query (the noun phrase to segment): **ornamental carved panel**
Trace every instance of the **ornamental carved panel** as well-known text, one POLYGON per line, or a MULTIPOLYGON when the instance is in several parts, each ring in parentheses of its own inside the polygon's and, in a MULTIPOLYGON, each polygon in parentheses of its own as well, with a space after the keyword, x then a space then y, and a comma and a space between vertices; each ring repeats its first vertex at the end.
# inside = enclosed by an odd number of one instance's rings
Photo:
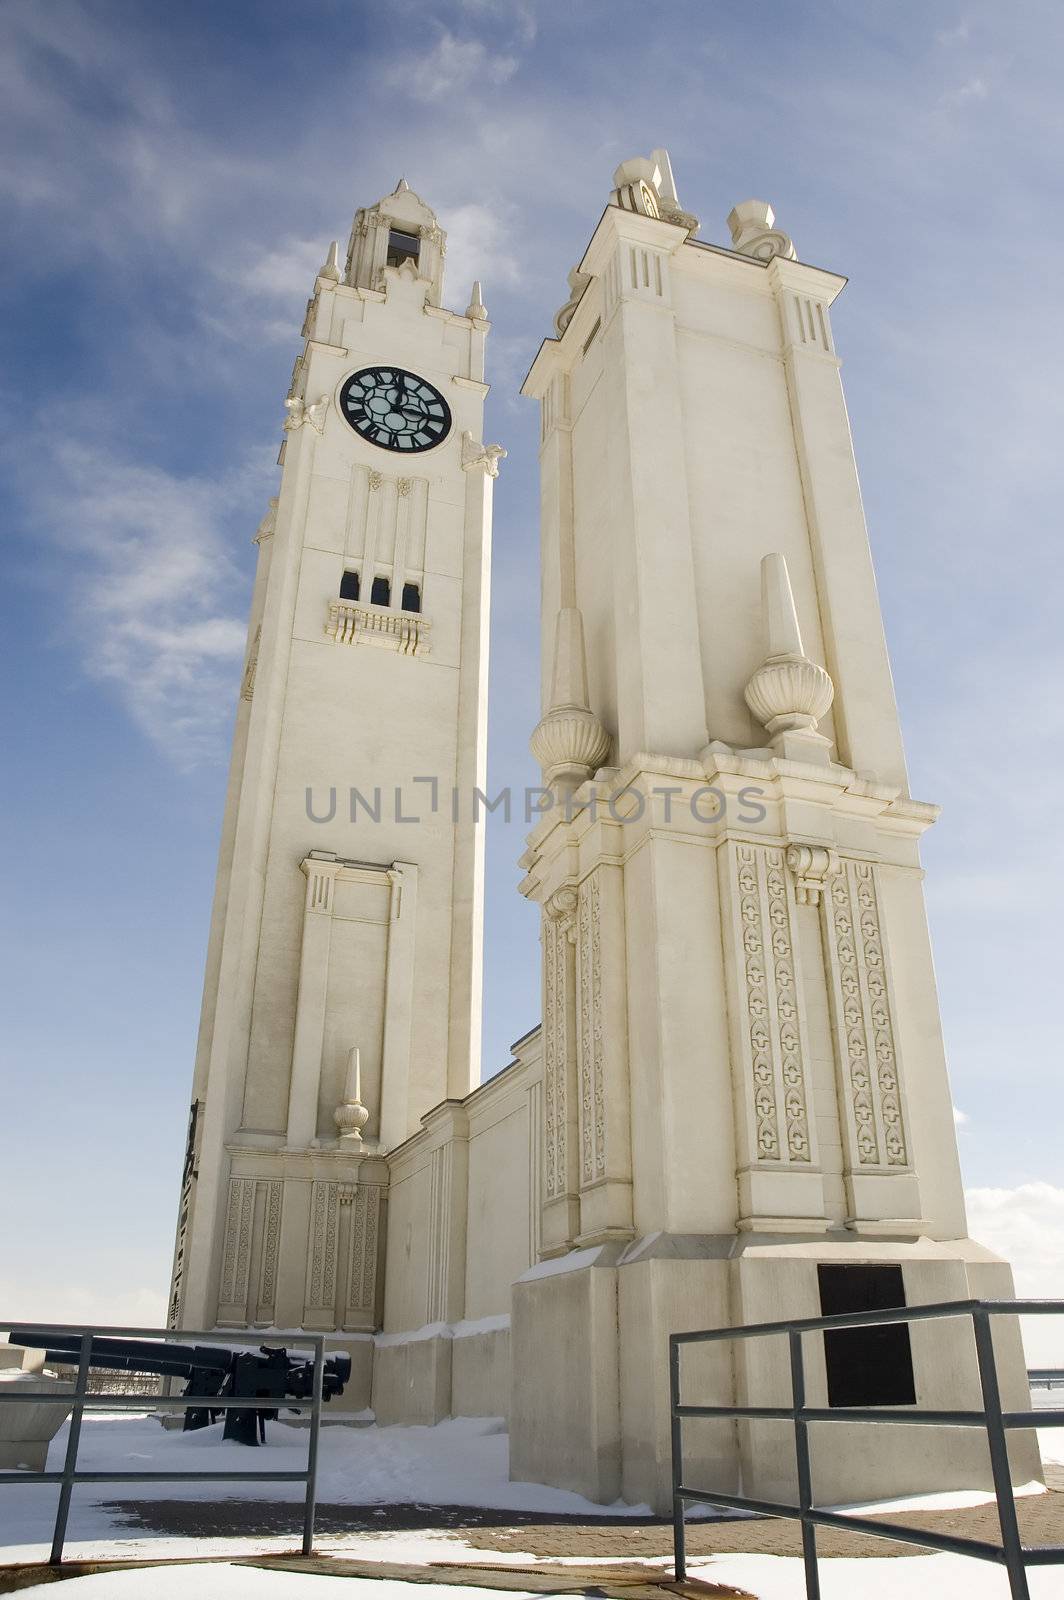
POLYGON ((229 1182, 218 1313, 219 1319, 245 1321, 246 1313, 254 1222, 256 1181, 251 1178, 231 1178, 229 1182))
POLYGON ((907 1168, 908 1153, 891 1004, 874 865, 870 862, 846 860, 833 878, 825 900, 824 915, 830 967, 835 1040, 842 1080, 847 1091, 852 1143, 857 1167, 907 1168))
POLYGON ((325 1312, 332 1318, 335 1307, 339 1194, 339 1184, 331 1181, 315 1181, 312 1186, 309 1245, 305 1303, 306 1318, 319 1320, 325 1312))
POLYGON ((345 1325, 357 1320, 373 1321, 376 1299, 378 1240, 381 1190, 379 1185, 359 1184, 350 1199, 351 1218, 348 1257, 346 1310, 345 1325))
POLYGON ((257 1321, 273 1321, 276 1301, 278 1262, 284 1185, 282 1180, 269 1180, 259 1183, 263 1193, 263 1217, 261 1234, 257 1321))
POLYGON ((578 926, 580 1115, 581 1181, 588 1185, 606 1174, 606 1148, 602 982, 601 911, 599 874, 593 871, 581 886, 579 896, 578 926))
POLYGON ((564 888, 551 897, 544 909, 542 924, 544 1013, 543 1152, 543 1198, 550 1201, 569 1193, 569 1122, 574 1108, 569 1104, 575 1076, 575 1041, 572 1027, 575 972, 574 946, 577 892, 564 888))
POLYGON ((750 1158, 763 1163, 806 1164, 812 1162, 808 1078, 800 1016, 792 897, 782 849, 742 843, 734 845, 731 856, 732 896, 738 929, 737 973, 740 1058, 747 1086, 747 1102, 752 1110, 750 1158))

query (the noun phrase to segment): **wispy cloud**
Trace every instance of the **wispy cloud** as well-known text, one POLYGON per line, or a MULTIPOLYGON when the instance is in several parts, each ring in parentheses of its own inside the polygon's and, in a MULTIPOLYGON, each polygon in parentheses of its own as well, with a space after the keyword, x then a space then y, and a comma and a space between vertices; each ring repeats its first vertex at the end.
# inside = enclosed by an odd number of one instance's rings
POLYGON ((480 40, 459 38, 445 30, 432 48, 421 56, 392 68, 388 76, 395 86, 404 88, 417 99, 433 102, 476 86, 498 86, 509 81, 517 70, 518 63, 516 55, 493 52, 480 40))
POLYGON ((987 99, 989 92, 989 86, 983 77, 976 74, 957 87, 948 91, 942 96, 941 103, 943 107, 959 109, 969 104, 987 99))
MULTIPOLYGON (((232 526, 266 476, 266 461, 259 458, 218 479, 179 475, 119 458, 84 443, 66 442, 51 459, 47 487, 31 490, 31 504, 39 526, 51 530, 61 558, 62 582, 56 586, 63 636, 77 638, 87 674, 113 686, 136 725, 181 768, 221 757, 245 644, 246 580, 240 575, 232 526)), ((255 525, 248 515, 248 537, 255 525)))
POLYGON ((508 207, 491 207, 477 202, 441 210, 441 220, 447 231, 446 273, 448 297, 456 306, 475 278, 480 278, 487 289, 518 284, 521 275, 519 261, 514 246, 517 231, 508 207))

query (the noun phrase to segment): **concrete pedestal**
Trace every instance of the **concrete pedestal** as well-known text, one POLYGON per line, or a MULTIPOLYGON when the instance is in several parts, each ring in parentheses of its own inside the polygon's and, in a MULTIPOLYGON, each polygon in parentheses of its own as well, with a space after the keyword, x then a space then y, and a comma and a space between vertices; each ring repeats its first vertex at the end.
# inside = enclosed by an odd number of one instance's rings
MULTIPOLYGON (((0 1407, 0 1469, 45 1470, 49 1445, 70 1413, 70 1407, 57 1402, 28 1400, 22 1403, 4 1402, 0 1407)), ((20 1360, 23 1354, 20 1347, 6 1346, 3 1351, 6 1360, 0 1371, 0 1381, 7 1389, 13 1384, 29 1392, 72 1393, 74 1384, 44 1374, 41 1370, 12 1365, 11 1351, 16 1351, 20 1360)), ((42 1352, 26 1352, 32 1361, 42 1352)))
MULTIPOLYGON (((908 1305, 1013 1295, 1010 1269, 972 1241, 884 1241, 655 1235, 625 1249, 617 1244, 574 1253, 534 1269, 515 1285, 512 1323, 511 1478, 567 1487, 598 1502, 649 1503, 658 1514, 671 1510, 671 1461, 668 1359, 668 1333, 821 1315, 816 1264, 823 1261, 900 1263, 908 1305)), ((913 1494, 993 1487, 985 1435, 981 1430, 824 1423, 811 1428, 815 1499, 823 1506, 913 1494)), ((797 1496, 793 1429, 788 1422, 702 1422, 684 1422, 684 1480, 694 1486, 794 1503, 797 1496)), ((776 1337, 687 1347, 681 1357, 681 1397, 690 1404, 789 1405, 791 1394, 787 1340, 776 1337)), ((981 1410, 982 1402, 970 1320, 962 1318, 909 1325, 918 1408, 981 1410)), ((1031 1405, 1019 1331, 1003 1322, 994 1332, 1002 1400, 1008 1410, 1031 1405)), ((804 1339, 808 1403, 828 1406, 823 1337, 813 1333, 804 1339)), ((1036 1437, 1017 1433, 1009 1444, 1014 1483, 1042 1478, 1036 1437)))

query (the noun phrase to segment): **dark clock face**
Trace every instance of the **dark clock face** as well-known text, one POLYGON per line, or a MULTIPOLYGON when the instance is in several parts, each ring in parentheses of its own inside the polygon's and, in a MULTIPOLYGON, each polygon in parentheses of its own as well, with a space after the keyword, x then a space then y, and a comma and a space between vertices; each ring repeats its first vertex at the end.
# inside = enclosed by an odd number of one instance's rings
POLYGON ((428 382, 400 368, 388 366, 364 368, 346 380, 340 392, 340 411, 359 435, 381 448, 408 454, 431 449, 445 438, 451 426, 451 413, 442 395, 428 382))

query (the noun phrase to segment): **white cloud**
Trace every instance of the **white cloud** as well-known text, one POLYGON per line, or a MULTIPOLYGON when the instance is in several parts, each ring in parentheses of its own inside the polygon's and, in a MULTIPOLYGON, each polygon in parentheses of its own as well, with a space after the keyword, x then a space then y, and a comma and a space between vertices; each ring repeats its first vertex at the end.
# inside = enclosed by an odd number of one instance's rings
MULTIPOLYGON (((1009 1261, 1013 1268, 1017 1296, 1028 1298, 1064 1298, 1064 1189, 1047 1182, 1031 1182, 1012 1188, 973 1188, 965 1191, 970 1235, 1009 1261)), ((1064 1365, 1064 1317, 1038 1318, 1024 1320, 1024 1342, 1029 1362, 1038 1365, 1064 1365)))
MULTIPOLYGON (((328 244, 316 239, 287 237, 281 245, 266 252, 250 264, 244 279, 245 284, 253 290, 263 291, 274 296, 288 298, 298 295, 308 296, 313 290, 317 272, 325 260, 328 244)), ((289 337, 294 344, 299 328, 289 329, 289 337)))
POLYGON ((520 279, 520 265, 511 247, 517 231, 510 218, 509 208, 473 202, 441 211, 441 222, 447 233, 446 278, 446 299, 460 309, 464 308, 465 298, 475 278, 482 280, 486 299, 493 287, 515 285, 520 279))
POLYGON ((959 1108, 954 1105, 953 1112, 955 1126, 959 1129, 967 1125, 970 1120, 969 1116, 959 1108))
POLYGON ((985 80, 979 76, 974 76, 961 85, 943 95, 941 103, 946 108, 958 108, 975 101, 985 100, 990 92, 985 80))
POLYGON ((222 479, 183 477, 156 467, 131 464, 83 444, 68 443, 56 454, 48 487, 34 491, 35 515, 61 549, 62 577, 56 596, 64 634, 78 638, 88 674, 115 686, 134 722, 182 768, 220 756, 245 645, 246 583, 238 569, 227 521, 246 506, 253 488, 265 478, 265 462, 258 460, 222 479))
POLYGON ((538 27, 532 5, 525 0, 511 0, 510 4, 500 4, 498 0, 458 0, 462 8, 467 14, 488 19, 494 28, 498 28, 501 23, 511 22, 520 44, 530 45, 537 36, 538 27))
POLYGON ((387 77, 396 88, 404 88, 416 98, 426 101, 438 101, 450 95, 480 86, 498 86, 508 81, 516 71, 518 63, 513 55, 492 53, 480 40, 459 38, 445 30, 432 49, 414 61, 393 66, 387 77))

